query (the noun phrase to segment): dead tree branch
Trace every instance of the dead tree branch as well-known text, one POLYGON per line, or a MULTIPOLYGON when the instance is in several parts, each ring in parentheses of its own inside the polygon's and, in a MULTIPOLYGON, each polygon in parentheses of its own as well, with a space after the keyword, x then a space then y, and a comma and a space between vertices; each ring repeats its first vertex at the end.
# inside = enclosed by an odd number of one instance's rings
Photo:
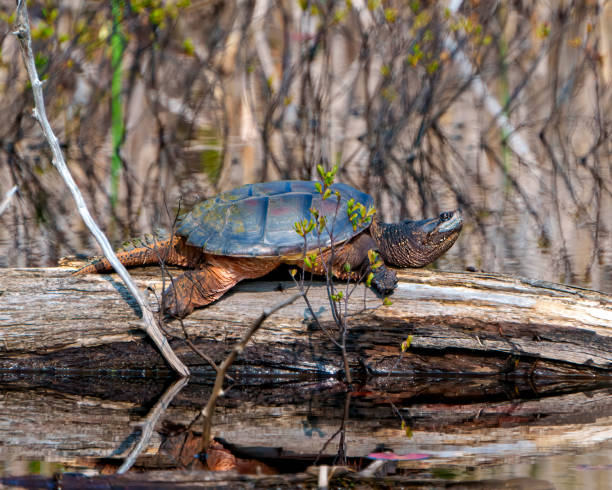
POLYGON ((93 219, 81 194, 65 162, 58 140, 53 131, 46 115, 41 81, 38 76, 33 51, 26 2, 18 0, 17 7, 16 35, 19 41, 23 58, 32 86, 35 103, 33 115, 40 125, 44 135, 51 149, 53 156, 52 162, 60 174, 70 191, 76 203, 80 215, 100 246, 104 254, 126 285, 128 289, 137 302, 142 312, 143 328, 156 344, 167 361, 177 373, 183 376, 188 376, 189 372, 187 368, 174 353, 158 326, 152 313, 142 295, 125 268, 118 260, 109 241, 93 219))
POLYGON ((8 206, 13 195, 17 192, 18 188, 19 187, 15 186, 8 191, 7 192, 3 200, 0 204, 0 216, 2 215, 8 206))
POLYGON ((175 381, 165 392, 148 414, 143 424, 141 431, 141 436, 138 442, 126 458, 123 463, 117 471, 117 474, 122 474, 128 471, 133 465, 141 453, 143 449, 147 447, 156 425, 160 418, 165 412, 171 402, 174 398, 188 382, 188 378, 184 377, 175 381))
POLYGON ((277 311, 291 304, 304 294, 298 293, 274 305, 268 309, 264 309, 258 318, 254 321, 249 330, 235 346, 227 357, 221 364, 218 369, 212 393, 205 407, 201 412, 203 419, 203 435, 200 447, 198 453, 204 451, 209 442, 213 416, 214 407, 219 396, 223 395, 223 384, 227 370, 244 349, 251 338, 259 329, 267 318, 277 311))

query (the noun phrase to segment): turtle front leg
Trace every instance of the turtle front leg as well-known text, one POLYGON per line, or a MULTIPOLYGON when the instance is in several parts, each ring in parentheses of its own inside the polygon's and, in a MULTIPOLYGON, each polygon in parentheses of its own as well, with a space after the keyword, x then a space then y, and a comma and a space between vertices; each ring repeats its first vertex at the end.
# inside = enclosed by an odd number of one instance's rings
POLYGON ((372 270, 368 262, 368 275, 370 270, 374 275, 371 283, 375 290, 384 296, 385 296, 391 293, 397 286, 397 276, 395 271, 390 269, 384 264, 372 270))
POLYGON ((207 260, 197 269, 188 271, 174 278, 171 285, 164 291, 162 301, 162 311, 170 316, 181 318, 191 313, 195 308, 207 305, 217 300, 236 284, 245 279, 253 279, 263 276, 278 266, 278 262, 226 257, 207 256, 207 260))
POLYGON ((368 252, 372 250, 376 251, 377 247, 375 242, 369 234, 361 234, 346 244, 335 254, 334 261, 334 275, 342 279, 357 279, 362 276, 367 277, 371 271, 374 275, 371 283, 374 289, 382 295, 390 294, 397 287, 397 279, 396 272, 388 268, 384 263, 373 270, 369 261, 368 252), (351 272, 344 272, 344 266, 347 262, 350 266, 351 272), (362 272, 356 274, 356 271, 362 272))

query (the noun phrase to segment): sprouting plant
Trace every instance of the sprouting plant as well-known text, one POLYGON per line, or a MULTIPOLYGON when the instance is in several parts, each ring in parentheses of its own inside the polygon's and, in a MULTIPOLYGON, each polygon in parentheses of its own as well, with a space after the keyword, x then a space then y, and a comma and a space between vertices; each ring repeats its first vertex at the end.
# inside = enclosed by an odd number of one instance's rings
MULTIPOLYGON (((373 250, 368 251, 368 263, 359 270, 353 270, 351 264, 347 262, 338 266, 337 261, 338 244, 334 241, 334 231, 340 212, 346 212, 353 231, 370 225, 376 212, 375 207, 367 207, 353 199, 346 200, 346 210, 341 209, 343 200, 340 191, 332 187, 338 168, 337 164, 329 171, 325 170, 321 164, 316 167, 321 180, 314 185, 322 200, 336 200, 336 205, 332 213, 324 213, 315 207, 310 208, 310 217, 294 223, 294 229, 304 240, 300 277, 296 269, 290 269, 291 276, 302 293, 307 306, 315 323, 341 351, 347 383, 352 383, 346 347, 349 324, 349 302, 359 283, 363 281, 367 287, 371 287, 374 271, 384 263, 377 252, 373 250), (311 285, 312 274, 324 275, 331 313, 336 327, 336 331, 323 325, 314 311, 307 294, 311 285), (324 246, 321 238, 324 233, 330 236, 330 246, 324 246), (311 272, 310 281, 306 281, 306 272, 311 272), (342 284, 336 281, 334 276, 343 278, 342 284)), ((384 298, 383 304, 390 304, 389 298, 384 298)))

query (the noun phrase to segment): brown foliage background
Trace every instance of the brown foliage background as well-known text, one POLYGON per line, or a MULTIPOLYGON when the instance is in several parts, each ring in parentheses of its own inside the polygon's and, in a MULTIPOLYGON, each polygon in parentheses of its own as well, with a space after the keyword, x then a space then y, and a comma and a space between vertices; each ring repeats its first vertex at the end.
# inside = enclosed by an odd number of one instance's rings
MULTIPOLYGON (((76 179, 100 225, 115 242, 172 223, 177 212, 208 196, 244 183, 287 178, 315 178, 316 165, 340 164, 339 179, 372 193, 385 220, 427 217, 460 206, 467 217, 463 236, 438 265, 450 268, 508 272, 612 291, 612 106, 612 2, 606 0, 544 2, 420 1, 205 1, 115 0, 122 18, 114 23, 110 2, 74 1, 31 2, 30 13, 40 73, 46 78, 45 92, 49 115, 76 179), (125 131, 119 153, 122 162, 116 203, 111 198, 111 82, 113 75, 110 38, 113 31, 125 37, 120 100, 125 131)), ((98 253, 51 163, 41 132, 30 114, 33 101, 11 26, 14 3, 2 0, 0 87, 0 197, 15 184, 20 191, 0 220, 0 267, 53 265, 63 254, 98 253)))

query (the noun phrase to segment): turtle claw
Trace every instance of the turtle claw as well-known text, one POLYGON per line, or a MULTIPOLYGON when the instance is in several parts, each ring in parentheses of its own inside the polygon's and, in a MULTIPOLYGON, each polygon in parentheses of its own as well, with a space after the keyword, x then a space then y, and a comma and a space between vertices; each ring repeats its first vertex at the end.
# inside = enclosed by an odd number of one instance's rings
POLYGON ((377 292, 383 296, 390 294, 397 286, 397 276, 395 271, 390 269, 383 265, 377 268, 372 271, 374 275, 371 283, 373 287, 377 292))
POLYGON ((194 308, 191 302, 182 300, 177 294, 176 289, 172 287, 168 287, 163 293, 162 300, 161 310, 164 315, 169 318, 183 318, 192 312, 194 308))

